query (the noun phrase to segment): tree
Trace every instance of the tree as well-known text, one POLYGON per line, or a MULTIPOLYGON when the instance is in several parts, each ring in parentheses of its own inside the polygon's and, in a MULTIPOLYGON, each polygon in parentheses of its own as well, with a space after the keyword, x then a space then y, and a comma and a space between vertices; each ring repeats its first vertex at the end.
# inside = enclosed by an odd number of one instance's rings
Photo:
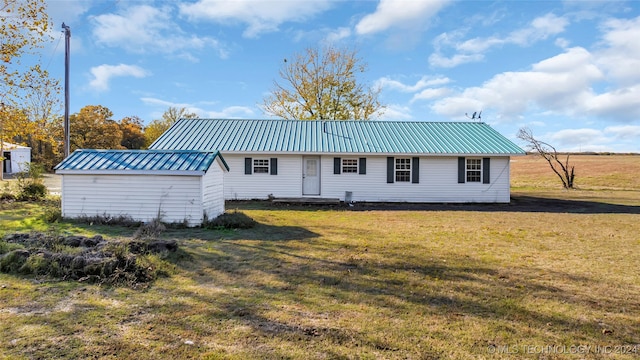
MULTIPOLYGON (((28 93, 33 93, 42 89, 43 80, 49 79, 48 73, 40 68, 37 61, 31 66, 26 63, 25 55, 37 55, 36 49, 41 48, 46 41, 52 38, 48 33, 49 23, 45 0, 0 0, 0 68, 0 107, 4 110, 7 106, 13 109, 20 109, 28 93)), ((2 159, 4 142, 7 138, 4 129, 12 126, 9 122, 15 119, 14 117, 0 117, 0 163, 2 159)), ((39 58, 35 56, 28 59, 37 58, 39 58)))
POLYGON ((33 79, 32 83, 37 85, 26 92, 22 106, 29 119, 32 124, 32 130, 23 133, 18 141, 23 143, 31 148, 31 161, 43 165, 45 169, 50 169, 62 159, 63 155, 63 133, 62 124, 58 119, 58 115, 62 107, 61 100, 59 96, 60 90, 59 80, 50 78, 46 70, 41 70, 37 64, 34 70, 42 75, 33 79))
POLYGON ((567 154, 564 162, 559 158, 559 154, 553 146, 545 142, 539 140, 534 137, 531 130, 527 128, 521 128, 518 132, 517 137, 528 144, 529 149, 536 152, 548 162, 552 170, 560 179, 565 189, 574 189, 574 179, 575 177, 574 166, 569 164, 569 154, 567 154))
POLYGON ((122 132, 122 139, 120 145, 128 149, 141 149, 145 144, 145 136, 143 131, 143 127, 142 120, 136 116, 126 117, 121 120, 119 124, 120 129, 122 132))
POLYGON ((188 112, 186 108, 169 107, 163 114, 161 119, 155 119, 145 128, 144 133, 146 139, 145 146, 148 147, 177 121, 183 118, 198 118, 197 114, 188 112))
POLYGON ((380 115, 385 108, 378 99, 380 89, 366 88, 357 77, 368 69, 366 65, 357 55, 357 51, 344 48, 325 47, 321 50, 314 48, 307 48, 303 54, 296 54, 291 61, 284 59, 284 65, 278 73, 285 83, 274 82, 275 89, 264 99, 263 108, 266 113, 286 119, 311 120, 369 120, 380 115))
POLYGON ((71 151, 78 149, 122 149, 121 143, 123 136, 122 131, 118 123, 110 118, 114 115, 108 108, 98 105, 89 105, 82 108, 78 113, 70 115, 70 143, 71 151))

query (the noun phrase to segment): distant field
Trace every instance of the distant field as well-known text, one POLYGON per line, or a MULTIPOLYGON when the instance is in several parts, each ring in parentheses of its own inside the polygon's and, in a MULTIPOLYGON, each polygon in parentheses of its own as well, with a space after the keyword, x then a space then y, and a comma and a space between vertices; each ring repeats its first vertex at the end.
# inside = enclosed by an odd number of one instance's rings
MULTIPOLYGON (((515 359, 637 359, 640 355, 640 274, 639 269, 640 239, 640 156, 575 156, 578 191, 564 191, 543 160, 530 156, 512 159, 513 204, 438 205, 380 209, 275 205, 265 202, 230 202, 228 208, 243 212, 260 223, 256 228, 243 230, 176 229, 164 231, 162 238, 178 240, 183 254, 167 265, 173 269, 170 277, 161 278, 144 291, 14 275, 0 274, 0 359, 96 358, 177 359, 515 359)), ((41 218, 42 208, 33 204, 3 204, 0 208, 0 234, 33 230, 63 234, 102 234, 113 239, 128 239, 136 229, 114 226, 95 226, 65 222, 47 225, 41 218)))
MULTIPOLYGON (((575 165, 576 178, 575 183, 576 191, 564 191, 558 177, 554 174, 545 160, 536 154, 518 157, 513 157, 511 161, 511 180, 512 194, 516 196, 528 194, 534 194, 545 197, 575 199, 588 199, 608 202, 640 205, 640 155, 570 155, 570 163, 575 165)), ((567 157, 561 156, 563 160, 567 157)))

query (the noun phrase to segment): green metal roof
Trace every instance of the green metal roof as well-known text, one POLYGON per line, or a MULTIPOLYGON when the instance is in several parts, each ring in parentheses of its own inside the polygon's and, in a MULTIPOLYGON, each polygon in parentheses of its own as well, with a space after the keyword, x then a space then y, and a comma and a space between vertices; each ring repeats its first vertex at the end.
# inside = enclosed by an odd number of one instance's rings
POLYGON ((207 171, 217 156, 228 170, 227 164, 218 152, 207 152, 187 150, 103 150, 81 149, 74 152, 54 168, 57 171, 118 171, 122 170, 139 171, 167 171, 200 172, 207 171))
POLYGON ((177 150, 182 149, 205 151, 215 149, 222 152, 249 153, 305 153, 396 154, 475 154, 516 155, 525 154, 523 150, 485 123, 477 122, 361 121, 311 121, 289 120, 235 120, 213 119, 181 119, 152 144, 149 148, 177 150))

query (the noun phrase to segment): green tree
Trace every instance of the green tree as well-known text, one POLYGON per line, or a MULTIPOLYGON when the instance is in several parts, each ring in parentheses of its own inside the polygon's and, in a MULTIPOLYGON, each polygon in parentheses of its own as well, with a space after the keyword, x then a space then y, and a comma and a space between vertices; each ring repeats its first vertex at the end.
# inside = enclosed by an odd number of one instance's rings
POLYGON ((108 108, 98 105, 89 105, 82 108, 78 113, 70 115, 70 143, 71 151, 78 149, 122 149, 121 143, 123 136, 122 131, 118 123, 110 118, 114 115, 108 108))
POLYGON ((197 114, 188 112, 188 109, 184 108, 169 107, 163 114, 161 119, 156 119, 150 122, 150 124, 145 128, 144 133, 146 139, 145 146, 148 147, 177 121, 183 118, 198 118, 197 114))
POLYGON ((119 123, 120 128, 122 132, 122 139, 120 145, 128 149, 141 149, 145 144, 145 138, 143 128, 142 120, 136 116, 123 118, 119 123))
POLYGON ((279 74, 284 83, 274 82, 275 89, 263 100, 263 109, 266 113, 286 119, 311 120, 369 120, 378 116, 384 111, 385 106, 381 104, 378 98, 381 89, 368 88, 359 80, 358 76, 366 72, 367 66, 359 57, 356 50, 344 48, 325 47, 321 50, 314 48, 307 48, 303 54, 295 54, 291 60, 285 59, 279 74))
MULTIPOLYGON (((49 20, 46 10, 46 0, 0 0, 0 106, 5 113, 7 107, 11 108, 10 112, 15 113, 15 109, 21 109, 29 95, 45 90, 43 87, 50 75, 40 68, 37 49, 42 48, 45 42, 50 41, 52 37, 48 34, 49 26, 49 20), (28 61, 34 61, 30 65, 28 61)), ((0 162, 3 151, 4 141, 9 138, 5 132, 7 128, 15 127, 10 121, 17 120, 21 117, 0 117, 0 162)))

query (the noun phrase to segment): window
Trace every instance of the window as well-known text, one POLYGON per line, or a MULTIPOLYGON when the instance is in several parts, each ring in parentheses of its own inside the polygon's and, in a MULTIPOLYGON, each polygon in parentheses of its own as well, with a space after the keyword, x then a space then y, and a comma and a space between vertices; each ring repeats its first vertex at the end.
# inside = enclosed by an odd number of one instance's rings
POLYGON ((395 158, 395 182, 411 182, 411 158, 395 158))
POLYGON ((342 159, 342 173, 358 173, 358 159, 342 159))
POLYGON ((475 159, 471 158, 466 160, 466 182, 481 182, 482 166, 482 159, 475 159))
POLYGON ((269 159, 254 159, 253 162, 253 173, 261 173, 268 174, 269 172, 269 159))

